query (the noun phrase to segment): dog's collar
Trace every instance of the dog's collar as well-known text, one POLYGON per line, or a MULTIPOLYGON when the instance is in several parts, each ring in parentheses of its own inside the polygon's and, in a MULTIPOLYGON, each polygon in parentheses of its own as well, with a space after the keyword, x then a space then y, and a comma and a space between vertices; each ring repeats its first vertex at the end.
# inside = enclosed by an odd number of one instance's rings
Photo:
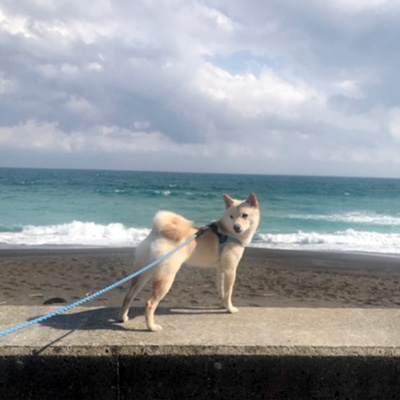
POLYGON ((233 236, 225 235, 219 232, 218 223, 214 222, 209 225, 210 230, 217 236, 220 245, 221 251, 225 245, 230 242, 237 243, 241 245, 242 245, 241 241, 233 236))

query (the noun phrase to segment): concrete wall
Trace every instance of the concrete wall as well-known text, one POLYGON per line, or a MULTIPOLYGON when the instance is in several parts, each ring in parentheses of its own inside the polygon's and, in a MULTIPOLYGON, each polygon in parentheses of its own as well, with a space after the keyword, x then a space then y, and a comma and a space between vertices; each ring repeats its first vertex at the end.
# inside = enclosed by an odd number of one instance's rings
MULTIPOLYGON (((79 308, 0 339, 0 400, 91 399, 101 400, 142 399, 208 399, 325 400, 400 400, 400 309, 324 309, 296 308, 244 308, 239 313, 231 315, 220 311, 176 309, 158 313, 157 320, 165 329, 159 333, 150 333, 146 329, 142 315, 122 325, 113 321, 118 310, 113 308, 79 308)), ((2 306, 0 317, 0 330, 49 311, 53 307, 2 306)))
POLYGON ((111 354, 107 356, 50 356, 36 355, 0 357, 0 400, 89 399, 103 400, 138 399, 253 399, 295 400, 328 399, 337 400, 400 399, 400 357, 367 357, 357 356, 347 357, 267 356, 249 355, 147 356, 115 355, 111 354))

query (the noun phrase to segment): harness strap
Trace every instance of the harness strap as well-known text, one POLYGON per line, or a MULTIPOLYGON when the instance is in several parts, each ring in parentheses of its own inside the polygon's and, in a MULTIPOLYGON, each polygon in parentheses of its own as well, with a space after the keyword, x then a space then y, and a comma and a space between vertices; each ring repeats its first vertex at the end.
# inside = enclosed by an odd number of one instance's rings
POLYGON ((226 244, 230 242, 241 244, 240 240, 232 236, 226 235, 223 234, 219 232, 218 225, 215 221, 209 225, 208 226, 211 231, 217 236, 219 242, 220 248, 220 253, 222 252, 226 244))

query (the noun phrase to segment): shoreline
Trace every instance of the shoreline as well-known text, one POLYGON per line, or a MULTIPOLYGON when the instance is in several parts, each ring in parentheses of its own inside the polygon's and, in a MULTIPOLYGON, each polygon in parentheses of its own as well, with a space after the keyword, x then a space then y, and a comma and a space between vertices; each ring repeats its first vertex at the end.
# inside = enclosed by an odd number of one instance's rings
MULTIPOLYGON (((377 254, 267 249, 248 246, 239 267, 233 297, 234 304, 241 307, 343 307, 396 308, 400 306, 400 258, 377 254)), ((0 305, 40 305, 49 300, 57 298, 69 303, 114 283, 132 272, 135 248, 131 247, 117 248, 46 248, 0 249, 0 305)), ((220 305, 216 297, 215 270, 183 266, 177 275, 174 285, 160 306, 169 307, 184 306, 191 307, 216 307, 220 305)), ((130 284, 126 284, 89 303, 88 306, 120 306, 130 284)), ((150 294, 150 287, 146 286, 132 306, 142 308, 150 294)))
MULTIPOLYGON (((347 268, 352 269, 352 262, 361 263, 363 267, 368 269, 391 270, 400 270, 400 254, 395 254, 360 252, 353 252, 326 250, 314 250, 280 249, 248 246, 245 250, 243 258, 249 257, 259 259, 278 259, 287 260, 296 259, 300 262, 312 261, 310 268, 320 263, 319 267, 325 265, 324 260, 329 260, 330 268, 333 261, 338 261, 334 268, 347 268)), ((48 247, 44 246, 30 247, 3 248, 5 249, 0 248, 0 259, 4 257, 16 257, 47 256, 89 255, 128 254, 134 257, 136 246, 110 247, 98 246, 100 247, 68 247, 58 246, 48 247)), ((291 266, 297 266, 296 262, 291 266)))
MULTIPOLYGON (((45 245, 35 246, 20 246, 0 247, 0 257, 5 256, 39 254, 65 254, 74 252, 79 253, 97 252, 101 253, 114 252, 131 252, 135 250, 138 245, 126 246, 68 246, 58 245, 50 246, 45 245)), ((400 253, 387 253, 360 251, 353 251, 321 249, 294 249, 272 248, 248 245, 246 248, 245 252, 251 252, 255 254, 263 253, 280 254, 294 254, 321 255, 344 256, 368 258, 392 258, 400 260, 400 253)))

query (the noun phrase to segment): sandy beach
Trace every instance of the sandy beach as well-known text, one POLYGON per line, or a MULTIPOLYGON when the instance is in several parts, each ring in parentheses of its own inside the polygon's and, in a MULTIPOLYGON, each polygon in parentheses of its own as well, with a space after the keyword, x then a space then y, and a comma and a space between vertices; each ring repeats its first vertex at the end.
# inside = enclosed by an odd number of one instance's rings
MULTIPOLYGON (((241 307, 331 307, 338 308, 349 307, 396 308, 400 306, 400 258, 361 254, 272 250, 253 248, 247 248, 240 264, 233 297, 235 305, 241 307)), ((134 256, 134 249, 34 249, 0 250, 0 305, 33 305, 70 303, 95 291, 101 289, 131 273, 134 256)), ((219 305, 216 294, 214 269, 203 269, 183 266, 179 273, 171 290, 162 303, 163 307, 214 307, 219 305)), ((126 284, 91 302, 87 306, 120 306, 128 286, 126 284)), ((150 293, 150 288, 146 287, 134 302, 132 307, 143 307, 150 293)))

